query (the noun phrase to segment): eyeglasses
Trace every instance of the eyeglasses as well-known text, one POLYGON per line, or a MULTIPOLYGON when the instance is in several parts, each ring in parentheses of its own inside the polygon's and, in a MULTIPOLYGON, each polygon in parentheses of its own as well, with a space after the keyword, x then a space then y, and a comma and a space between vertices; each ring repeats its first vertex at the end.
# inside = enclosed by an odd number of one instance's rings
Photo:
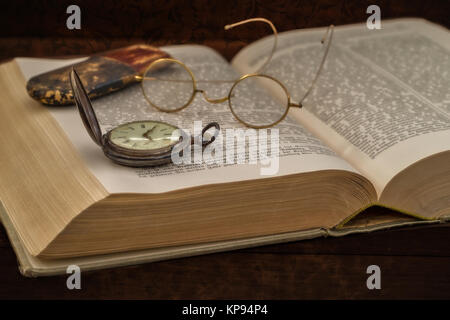
POLYGON ((141 76, 137 76, 137 80, 141 81, 141 86, 144 97, 150 105, 162 112, 176 112, 182 110, 191 104, 197 93, 201 93, 206 101, 213 104, 228 102, 232 114, 239 122, 249 127, 257 129, 271 127, 281 122, 287 115, 290 107, 302 108, 302 103, 310 93, 317 80, 322 69, 328 53, 332 39, 334 26, 329 26, 321 41, 323 45, 328 38, 320 64, 310 85, 298 103, 293 103, 286 87, 277 79, 268 75, 261 73, 270 62, 277 48, 277 31, 272 22, 264 18, 253 18, 224 26, 226 30, 251 22, 263 22, 269 24, 274 34, 274 43, 271 51, 266 60, 255 73, 246 74, 235 80, 196 80, 192 71, 181 61, 170 58, 163 58, 156 60, 150 64, 141 76), (212 99, 208 97, 203 89, 198 88, 197 84, 202 82, 211 83, 233 83, 227 96, 217 99, 212 99), (254 110, 267 110, 271 111, 255 117, 254 110), (255 105, 252 110, 248 109, 251 104, 255 105))

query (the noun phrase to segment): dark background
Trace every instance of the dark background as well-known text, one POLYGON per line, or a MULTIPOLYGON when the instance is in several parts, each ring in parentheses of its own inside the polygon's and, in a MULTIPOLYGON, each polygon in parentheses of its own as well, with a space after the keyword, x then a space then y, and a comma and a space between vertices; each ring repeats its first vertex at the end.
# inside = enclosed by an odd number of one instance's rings
POLYGON ((280 31, 302 28, 325 26, 332 24, 339 25, 367 21, 366 9, 370 4, 377 4, 381 9, 381 19, 400 17, 420 17, 450 27, 450 1, 446 0, 425 1, 421 0, 400 0, 370 1, 340 0, 301 1, 275 0, 229 0, 225 1, 203 0, 172 0, 150 1, 122 0, 108 1, 82 0, 84 1, 65 0, 39 1, 11 0, 1 2, 0 39, 0 60, 16 56, 55 56, 93 53, 123 46, 133 43, 144 42, 156 45, 175 43, 198 43, 208 45, 218 50, 229 60, 244 45, 271 33, 265 24, 253 24, 228 31, 223 30, 224 25, 252 17, 263 17, 271 19, 280 31), (66 8, 71 4, 77 4, 81 9, 81 30, 67 30, 66 25, 66 8))
MULTIPOLYGON (((450 298, 450 225, 433 225, 432 226, 397 229, 339 238, 323 238, 298 242, 113 269, 82 273, 82 291, 69 291, 66 287, 66 276, 32 279, 24 278, 19 274, 15 257, 4 230, 0 226, 0 298, 77 298, 216 299, 283 299, 346 298, 355 299, 450 298), (366 267, 372 264, 380 265, 382 290, 368 290, 366 286, 366 267)), ((367 20, 366 8, 373 3, 380 6, 382 19, 401 17, 421 17, 449 27, 450 1, 423 1, 415 0, 383 1, 330 1, 261 1, 208 1, 204 0, 182 1, 129 1, 125 0, 107 1, 11 1, 0 1, 0 60, 21 56, 51 56, 84 55, 140 42, 156 45, 188 43, 206 44, 216 49, 229 59, 244 45, 270 33, 267 26, 254 24, 225 32, 222 26, 239 20, 259 16, 271 19, 280 31, 294 29, 362 22, 367 20), (67 30, 66 25, 66 7, 75 3, 81 7, 81 30, 67 30)))

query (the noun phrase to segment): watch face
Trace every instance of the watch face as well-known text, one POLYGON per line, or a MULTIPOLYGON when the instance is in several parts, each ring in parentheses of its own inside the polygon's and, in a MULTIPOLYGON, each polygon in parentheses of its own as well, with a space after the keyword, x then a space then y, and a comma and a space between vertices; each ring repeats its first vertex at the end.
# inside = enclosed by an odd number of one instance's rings
POLYGON ((136 121, 118 126, 110 131, 109 139, 113 144, 122 148, 134 150, 152 151, 164 148, 165 149, 174 145, 179 142, 180 135, 177 127, 162 122, 154 121, 136 121))

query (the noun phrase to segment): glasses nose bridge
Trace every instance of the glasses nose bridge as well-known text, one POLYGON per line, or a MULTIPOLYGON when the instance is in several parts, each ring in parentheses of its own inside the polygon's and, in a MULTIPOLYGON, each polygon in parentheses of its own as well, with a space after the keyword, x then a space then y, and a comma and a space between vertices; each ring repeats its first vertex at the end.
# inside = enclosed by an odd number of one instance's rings
POLYGON ((298 103, 295 103, 289 102, 288 107, 291 107, 302 108, 303 106, 301 102, 297 104, 298 103))
POLYGON ((200 93, 202 94, 204 99, 208 102, 214 104, 222 103, 228 100, 229 98, 228 96, 221 98, 216 99, 212 99, 208 97, 203 89, 195 89, 195 93, 200 93))

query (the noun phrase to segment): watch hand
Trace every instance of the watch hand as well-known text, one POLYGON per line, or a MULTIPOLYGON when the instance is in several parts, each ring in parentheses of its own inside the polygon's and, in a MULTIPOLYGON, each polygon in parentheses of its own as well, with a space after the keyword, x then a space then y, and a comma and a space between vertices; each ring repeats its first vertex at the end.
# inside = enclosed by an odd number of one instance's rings
POLYGON ((144 133, 143 136, 149 139, 149 140, 153 140, 152 138, 148 136, 149 134, 153 132, 153 130, 159 125, 154 125, 151 129, 144 133))
POLYGON ((152 132, 150 131, 154 129, 153 128, 149 130, 144 133, 143 136, 144 137, 150 140, 154 140, 148 135, 152 132))
POLYGON ((153 130, 159 125, 155 125, 147 132, 151 133, 149 132, 153 132, 153 130))

